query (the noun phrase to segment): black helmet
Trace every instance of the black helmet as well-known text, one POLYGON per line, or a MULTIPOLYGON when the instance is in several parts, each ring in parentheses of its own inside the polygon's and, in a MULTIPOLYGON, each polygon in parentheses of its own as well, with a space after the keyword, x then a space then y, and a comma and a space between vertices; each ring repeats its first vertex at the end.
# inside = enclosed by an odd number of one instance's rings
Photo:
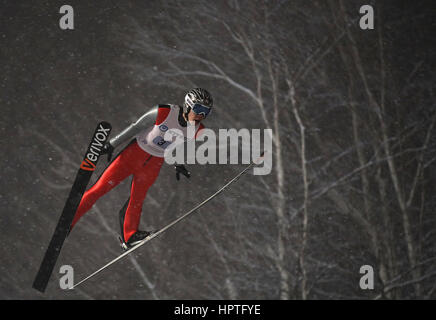
POLYGON ((200 88, 194 88, 189 91, 185 96, 185 107, 189 110, 197 103, 212 109, 213 104, 213 100, 212 96, 207 90, 200 88))

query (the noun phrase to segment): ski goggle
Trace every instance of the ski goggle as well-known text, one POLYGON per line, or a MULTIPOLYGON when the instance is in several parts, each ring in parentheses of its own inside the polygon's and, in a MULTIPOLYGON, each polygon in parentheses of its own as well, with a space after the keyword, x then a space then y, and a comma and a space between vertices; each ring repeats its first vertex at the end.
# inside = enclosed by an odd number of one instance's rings
POLYGON ((203 105, 196 103, 198 104, 194 104, 191 109, 192 109, 193 112, 198 115, 203 115, 205 119, 209 113, 210 113, 211 109, 210 107, 207 107, 203 105))

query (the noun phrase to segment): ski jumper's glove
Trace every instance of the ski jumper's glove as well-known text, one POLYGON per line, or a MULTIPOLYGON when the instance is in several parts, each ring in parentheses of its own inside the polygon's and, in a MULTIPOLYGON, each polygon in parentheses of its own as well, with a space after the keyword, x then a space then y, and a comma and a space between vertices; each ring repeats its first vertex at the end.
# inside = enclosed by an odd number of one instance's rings
POLYGON ((186 169, 184 165, 175 165, 176 173, 176 179, 179 180, 180 180, 180 174, 182 174, 186 176, 188 178, 190 178, 190 172, 186 169))
POLYGON ((114 148, 108 141, 103 147, 102 152, 101 150, 101 154, 107 154, 108 156, 108 162, 112 161, 111 160, 114 149, 114 148))

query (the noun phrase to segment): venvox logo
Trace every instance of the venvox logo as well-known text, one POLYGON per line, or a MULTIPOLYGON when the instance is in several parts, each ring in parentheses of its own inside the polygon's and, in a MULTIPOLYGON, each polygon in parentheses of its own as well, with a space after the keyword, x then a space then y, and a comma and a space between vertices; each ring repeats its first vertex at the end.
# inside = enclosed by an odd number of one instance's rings
POLYGON ((80 168, 87 171, 95 171, 96 163, 111 130, 110 124, 105 122, 101 122, 99 126, 95 133, 92 141, 86 153, 85 159, 82 162, 80 168))
POLYGON ((87 158, 85 158, 82 162, 80 168, 84 170, 90 171, 94 171, 96 166, 96 165, 87 158))

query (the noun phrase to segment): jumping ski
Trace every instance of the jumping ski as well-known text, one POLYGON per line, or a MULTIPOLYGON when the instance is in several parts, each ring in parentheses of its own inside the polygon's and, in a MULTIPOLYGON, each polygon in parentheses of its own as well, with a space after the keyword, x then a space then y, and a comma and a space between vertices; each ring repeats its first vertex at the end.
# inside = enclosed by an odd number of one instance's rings
POLYGON ((54 268, 64 242, 67 236, 76 211, 92 175, 95 169, 102 150, 111 130, 111 125, 106 122, 100 122, 93 135, 82 162, 61 215, 42 262, 39 270, 33 283, 33 288, 41 292, 45 291, 47 284, 54 268))
POLYGON ((228 187, 237 180, 251 168, 255 165, 259 164, 261 160, 264 156, 264 151, 256 160, 252 162, 248 165, 239 173, 213 194, 203 201, 187 212, 164 227, 152 233, 141 241, 141 242, 132 247, 102 267, 79 282, 73 285, 70 289, 73 289, 96 275, 102 271, 123 258, 145 244, 161 234, 181 221, 196 211, 221 193, 228 187))

